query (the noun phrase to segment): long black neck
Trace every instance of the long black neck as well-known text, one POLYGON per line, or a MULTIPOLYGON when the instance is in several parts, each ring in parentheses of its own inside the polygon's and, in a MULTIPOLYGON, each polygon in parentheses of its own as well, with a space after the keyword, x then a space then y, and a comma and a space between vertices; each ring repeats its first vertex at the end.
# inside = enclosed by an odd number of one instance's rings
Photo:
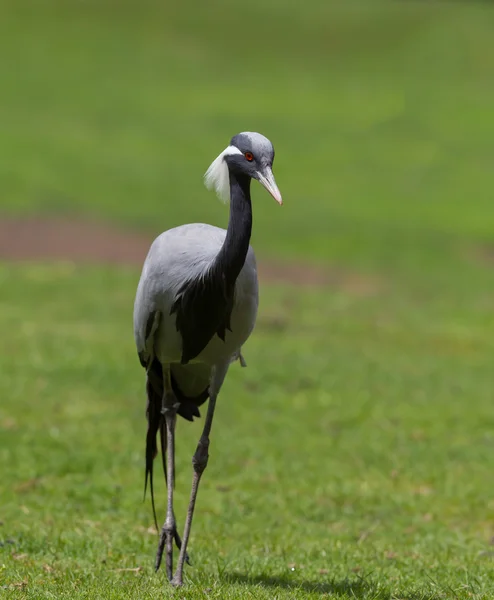
POLYGON ((252 213, 250 193, 250 177, 230 173, 230 215, 226 238, 211 266, 203 276, 186 281, 180 290, 170 312, 177 314, 176 326, 182 337, 182 364, 186 364, 200 354, 215 334, 225 342, 226 329, 231 331, 231 314, 233 309, 235 283, 245 261, 249 246, 252 226, 252 213))
POLYGON ((250 177, 243 175, 236 175, 230 171, 230 214, 226 238, 214 262, 214 267, 223 274, 228 285, 233 286, 245 262, 250 240, 252 227, 252 212, 250 192, 250 177))

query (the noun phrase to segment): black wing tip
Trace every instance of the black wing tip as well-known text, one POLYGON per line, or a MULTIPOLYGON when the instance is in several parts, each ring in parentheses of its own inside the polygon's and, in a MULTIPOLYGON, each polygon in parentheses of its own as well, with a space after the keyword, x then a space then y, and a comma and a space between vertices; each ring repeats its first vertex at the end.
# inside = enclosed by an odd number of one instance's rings
POLYGON ((198 406, 194 402, 189 400, 190 401, 182 401, 179 406, 177 412, 180 416, 189 421, 192 422, 194 421, 194 417, 197 418, 202 418, 198 406))
POLYGON ((184 395, 178 386, 177 382, 174 377, 172 371, 171 378, 171 382, 173 391, 178 403, 177 413, 186 420, 193 422, 194 418, 201 418, 201 414, 199 408, 209 397, 209 385, 200 393, 192 398, 184 395))

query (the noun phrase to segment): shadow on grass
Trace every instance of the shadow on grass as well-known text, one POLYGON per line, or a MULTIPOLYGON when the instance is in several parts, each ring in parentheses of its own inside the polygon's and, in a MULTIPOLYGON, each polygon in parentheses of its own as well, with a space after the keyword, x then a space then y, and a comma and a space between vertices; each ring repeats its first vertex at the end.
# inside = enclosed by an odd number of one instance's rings
POLYGON ((224 579, 230 584, 239 584, 258 585, 268 588, 280 588, 296 590, 302 590, 308 593, 331 594, 338 596, 348 596, 358 599, 371 598, 375 600, 389 600, 395 596, 402 600, 431 600, 437 597, 429 590, 415 590, 408 592, 404 589, 396 596, 396 592, 391 590, 387 587, 363 578, 352 580, 348 579, 319 581, 311 580, 299 580, 290 577, 262 575, 254 576, 237 572, 223 574, 224 579))

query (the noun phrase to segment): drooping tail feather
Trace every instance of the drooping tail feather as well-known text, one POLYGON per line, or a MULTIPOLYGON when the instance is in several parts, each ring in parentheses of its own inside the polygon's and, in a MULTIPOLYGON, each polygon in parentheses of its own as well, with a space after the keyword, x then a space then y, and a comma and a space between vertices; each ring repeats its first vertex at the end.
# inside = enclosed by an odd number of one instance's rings
MULTIPOLYGON (((147 377, 146 385, 147 399, 147 405, 146 414, 148 422, 148 427, 146 436, 144 497, 145 497, 149 481, 154 522, 159 532, 157 520, 154 496, 153 473, 154 459, 158 453, 157 436, 159 431, 164 476, 167 482, 166 463, 166 427, 164 418, 162 414, 163 389, 163 374, 162 365, 155 356, 147 366, 141 358, 141 364, 146 367, 147 377)), ((179 388, 172 374, 171 379, 172 389, 178 403, 177 413, 186 420, 193 421, 194 417, 200 418, 199 406, 209 398, 209 390, 207 386, 197 397, 191 398, 184 395, 179 388)))
POLYGON ((147 373, 146 389, 148 398, 146 414, 148 422, 148 427, 146 437, 145 462, 145 474, 144 497, 145 497, 147 488, 148 480, 150 489, 153 514, 156 529, 159 530, 157 520, 154 496, 153 475, 153 463, 158 451, 157 448, 157 435, 159 428, 163 429, 163 419, 161 413, 161 408, 163 389, 161 370, 158 360, 153 362, 147 373), (159 376, 155 365, 156 362, 159 370, 159 376))
POLYGON ((160 425, 160 441, 161 445, 162 463, 165 481, 167 485, 167 472, 166 459, 167 437, 166 424, 163 418, 160 425))

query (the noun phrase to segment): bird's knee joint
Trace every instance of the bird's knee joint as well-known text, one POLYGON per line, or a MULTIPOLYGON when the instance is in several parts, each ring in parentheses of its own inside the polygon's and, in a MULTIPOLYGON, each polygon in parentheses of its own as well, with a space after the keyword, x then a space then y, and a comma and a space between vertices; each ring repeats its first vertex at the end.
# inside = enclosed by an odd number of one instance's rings
POLYGON ((208 439, 204 440, 200 440, 197 447, 196 451, 192 459, 193 470, 197 473, 202 473, 205 469, 207 465, 209 456, 208 450, 209 446, 209 440, 208 439))
POLYGON ((177 402, 173 402, 175 403, 169 403, 171 404, 166 403, 162 406, 161 413, 164 416, 172 416, 176 415, 177 412, 179 407, 179 403, 177 402))
POLYGON ((162 529, 162 533, 167 536, 174 536, 176 529, 176 525, 174 517, 167 517, 164 524, 162 529))

